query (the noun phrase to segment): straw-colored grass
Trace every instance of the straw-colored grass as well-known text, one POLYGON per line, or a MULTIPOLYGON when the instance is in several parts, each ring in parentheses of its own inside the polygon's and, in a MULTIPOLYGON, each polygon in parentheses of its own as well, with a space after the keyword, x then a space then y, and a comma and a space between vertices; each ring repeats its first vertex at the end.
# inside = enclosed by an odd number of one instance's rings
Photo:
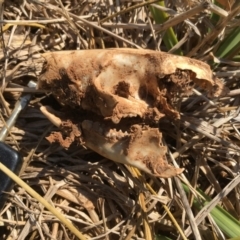
POLYGON ((239 1, 218 1, 209 2, 192 0, 176 1, 171 0, 165 2, 134 0, 77 0, 26 0, 22 1, 0 0, 1 35, 0 67, 1 85, 0 99, 2 119, 6 120, 21 94, 32 93, 32 101, 20 116, 5 142, 19 150, 24 158, 24 163, 20 178, 29 185, 16 184, 0 214, 0 239, 7 239, 119 239, 181 239, 222 239, 240 236, 238 231, 240 214, 239 162, 240 158, 240 70, 240 45, 239 24, 240 8, 239 1), (43 60, 40 53, 51 51, 110 48, 128 47, 159 50, 191 57, 208 62, 212 67, 217 77, 221 78, 230 90, 226 96, 216 99, 210 99, 196 89, 189 98, 178 99, 178 108, 182 115, 181 120, 174 122, 162 121, 160 125, 168 151, 168 159, 171 163, 185 168, 184 174, 171 179, 156 179, 135 169, 108 160, 87 149, 75 145, 66 151, 57 145, 52 145, 45 139, 55 127, 43 116, 39 109, 42 103, 57 106, 56 100, 48 93, 28 88, 27 83, 31 80, 36 82, 41 71, 43 60), (229 233, 224 227, 234 226, 229 233), (47 202, 39 198, 41 195, 47 202), (57 210, 61 216, 55 214, 57 210))

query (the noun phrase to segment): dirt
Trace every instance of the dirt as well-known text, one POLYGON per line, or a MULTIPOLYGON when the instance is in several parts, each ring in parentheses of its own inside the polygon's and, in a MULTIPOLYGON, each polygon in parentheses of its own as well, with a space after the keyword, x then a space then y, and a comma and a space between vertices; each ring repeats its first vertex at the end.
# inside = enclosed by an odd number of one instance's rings
POLYGON ((51 90, 56 99, 64 106, 68 108, 68 112, 75 112, 66 116, 66 120, 62 121, 60 133, 54 133, 47 138, 51 142, 58 142, 67 149, 73 142, 85 142, 86 146, 112 160, 130 164, 156 176, 169 177, 180 173, 183 169, 176 169, 168 164, 165 157, 166 149, 162 145, 161 134, 156 126, 162 117, 172 120, 180 118, 180 114, 175 107, 175 100, 182 96, 188 96, 196 84, 214 96, 219 95, 225 91, 223 84, 214 77, 208 65, 199 61, 183 57, 147 50, 116 49, 112 50, 94 50, 61 52, 43 54, 47 62, 40 78, 39 87, 51 90), (98 120, 99 126, 108 126, 103 132, 92 127, 98 120), (84 119, 94 123, 89 125, 82 125, 84 119), (128 133, 122 138, 119 129, 128 133), (78 113, 82 115, 82 119, 75 117, 78 113), (106 137, 106 132, 108 132, 111 137, 106 137))
POLYGON ((68 121, 62 121, 62 123, 60 127, 60 132, 52 132, 47 138, 47 140, 51 143, 55 143, 53 142, 59 143, 62 147, 67 148, 71 147, 70 146, 73 142, 77 142, 82 143, 82 140, 81 135, 82 137, 81 129, 78 124, 74 124, 71 120, 66 120, 68 121))

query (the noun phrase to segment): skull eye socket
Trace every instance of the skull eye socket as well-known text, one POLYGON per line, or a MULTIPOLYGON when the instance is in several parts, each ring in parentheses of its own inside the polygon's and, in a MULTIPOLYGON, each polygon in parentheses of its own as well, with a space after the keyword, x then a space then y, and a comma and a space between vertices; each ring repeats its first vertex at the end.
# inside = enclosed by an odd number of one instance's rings
POLYGON ((146 86, 140 86, 139 90, 138 91, 138 92, 140 99, 145 100, 147 99, 149 94, 146 86))
POLYGON ((153 105, 155 101, 154 98, 150 92, 148 91, 147 86, 143 85, 142 87, 141 85, 138 91, 139 98, 144 101, 151 106, 153 105))
POLYGON ((114 86, 114 94, 118 95, 119 96, 124 98, 128 98, 130 95, 130 84, 124 81, 119 82, 117 85, 114 86))

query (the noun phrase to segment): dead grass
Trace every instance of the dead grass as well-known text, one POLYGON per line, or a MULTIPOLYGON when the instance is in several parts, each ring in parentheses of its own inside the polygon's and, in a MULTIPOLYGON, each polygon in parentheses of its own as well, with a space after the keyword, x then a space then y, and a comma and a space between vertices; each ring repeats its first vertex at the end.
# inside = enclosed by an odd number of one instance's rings
MULTIPOLYGON (((188 239, 214 239, 214 234, 221 240, 221 234, 207 213, 218 203, 236 218, 240 218, 239 183, 240 132, 239 115, 240 92, 239 81, 239 62, 226 60, 214 70, 217 76, 223 78, 230 90, 229 94, 222 98, 210 100, 197 91, 190 97, 179 101, 182 117, 178 123, 162 122, 160 127, 164 134, 165 142, 169 149, 168 159, 177 165, 187 169, 179 178, 167 179, 155 179, 147 175, 140 176, 131 168, 117 164, 79 146, 73 146, 67 151, 56 145, 51 145, 44 139, 54 127, 50 123, 39 110, 41 103, 57 104, 51 95, 27 88, 27 83, 31 80, 36 81, 40 73, 43 61, 41 53, 49 51, 122 47, 144 48, 167 51, 161 37, 165 29, 171 26, 176 32, 184 55, 207 61, 212 59, 211 53, 221 40, 221 36, 239 23, 238 15, 240 11, 237 4, 210 35, 206 30, 210 26, 209 17, 212 9, 206 10, 200 1, 169 1, 177 3, 164 10, 173 17, 164 25, 158 25, 154 23, 147 5, 141 1, 112 0, 92 1, 41 1, 37 0, 15 1, 6 0, 1 7, 2 25, 0 61, 2 85, 1 102, 1 114, 6 120, 21 93, 29 92, 34 94, 26 110, 20 116, 6 141, 10 145, 20 150, 25 162, 21 178, 70 220, 89 239, 153 239, 155 234, 161 234, 175 240, 180 236, 172 216, 181 227, 188 239), (182 188, 181 181, 191 185, 193 189, 198 187, 214 200, 210 202, 205 212, 194 218, 198 212, 192 206, 193 194, 186 195, 182 188), (188 14, 182 20, 177 15, 178 11, 188 14), (193 13, 188 11, 195 7, 197 10, 193 13)), ((0 221, 2 239, 77 239, 52 213, 47 210, 23 189, 15 185, 1 214, 0 221)))

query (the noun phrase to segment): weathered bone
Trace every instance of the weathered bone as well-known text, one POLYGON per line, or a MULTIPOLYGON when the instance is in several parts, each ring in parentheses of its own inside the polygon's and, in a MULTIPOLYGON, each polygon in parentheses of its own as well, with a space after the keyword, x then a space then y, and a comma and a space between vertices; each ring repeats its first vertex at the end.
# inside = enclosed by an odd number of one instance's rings
MULTIPOLYGON (((88 50, 47 53, 43 55, 47 62, 40 77, 39 88, 51 90, 60 103, 71 108, 88 111, 88 118, 82 121, 80 131, 86 146, 111 160, 132 165, 153 175, 161 177, 170 177, 182 172, 182 169, 177 169, 167 164, 165 157, 166 148, 162 146, 161 135, 156 125, 161 117, 165 116, 171 119, 179 118, 179 113, 172 107, 172 98, 182 92, 188 94, 192 86, 197 85, 207 91, 211 97, 219 95, 225 90, 221 81, 215 79, 208 65, 200 61, 184 57, 148 50, 120 49, 109 49, 107 50, 88 50), (104 127, 109 124, 108 119, 124 132, 104 127), (129 129, 125 133, 122 118, 129 122, 129 129), (101 118, 100 122, 96 122, 89 112, 96 114, 101 118), (139 122, 131 124, 133 118, 139 122)), ((51 114, 45 113, 48 117, 51 121, 51 114)))
POLYGON ((55 115, 56 113, 56 111, 54 115, 54 110, 49 106, 41 106, 40 109, 41 111, 52 123, 54 125, 57 127, 60 127, 62 123, 61 119, 55 115))
POLYGON ((93 127, 94 123, 88 120, 84 120, 82 123, 82 129, 84 134, 84 138, 86 146, 95 151, 101 155, 114 161, 122 163, 131 165, 146 172, 158 177, 168 178, 176 175, 181 173, 184 169, 178 169, 168 164, 165 158, 166 148, 167 147, 161 146, 161 142, 162 136, 158 129, 159 128, 155 128, 143 127, 139 125, 132 125, 129 135, 119 139, 108 138, 103 136, 93 127))
POLYGON ((175 84, 179 86, 178 92, 185 83, 188 77, 195 83, 213 95, 217 92, 222 84, 214 81, 214 78, 208 65, 202 62, 188 58, 147 50, 121 49, 114 49, 112 50, 94 50, 76 51, 56 52, 43 54, 47 61, 43 75, 40 77, 39 88, 52 89, 53 93, 60 102, 72 106, 80 106, 84 109, 96 112, 106 118, 111 118, 113 122, 118 123, 123 118, 137 116, 142 118, 149 116, 149 112, 153 111, 157 121, 165 114, 175 117, 179 117, 179 115, 167 101, 165 92, 169 89, 160 89, 163 79, 179 70, 189 72, 189 76, 178 80, 175 84))
MULTIPOLYGON (((124 133, 120 130, 106 128, 106 127, 98 122, 93 122, 85 119, 82 123, 82 130, 84 138, 84 145, 107 158, 120 163, 132 165, 133 166, 155 176, 166 178, 174 176, 181 173, 184 169, 178 169, 168 164, 165 158, 166 149, 167 148, 161 145, 161 134, 157 128, 143 127, 139 125, 133 125, 130 130, 130 133, 124 133)), ((61 128, 62 120, 53 114, 55 111, 49 107, 40 107, 42 113, 56 126, 61 128)), ((47 138, 51 142, 59 141, 64 146, 69 146, 69 141, 73 143, 73 139, 64 139, 55 132, 47 138)))

